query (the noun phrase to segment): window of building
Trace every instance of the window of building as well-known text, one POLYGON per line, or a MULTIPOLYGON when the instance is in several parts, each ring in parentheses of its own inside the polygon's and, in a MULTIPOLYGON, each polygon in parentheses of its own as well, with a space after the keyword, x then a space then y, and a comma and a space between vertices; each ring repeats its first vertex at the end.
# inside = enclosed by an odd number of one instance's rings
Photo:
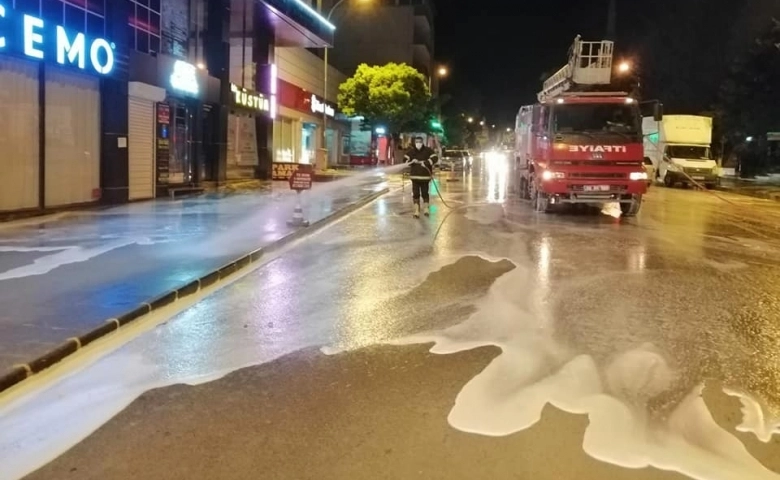
POLYGON ((294 138, 293 121, 285 118, 279 118, 274 121, 273 132, 274 161, 279 162, 296 162, 296 147, 294 143, 294 138))
POLYGON ((160 0, 130 0, 131 6, 131 15, 129 23, 130 27, 130 46, 143 53, 155 53, 160 52, 161 36, 161 11, 160 0))
POLYGON ((105 37, 105 0, 11 0, 11 7, 24 13, 44 18, 74 31, 83 32, 95 37, 105 37))

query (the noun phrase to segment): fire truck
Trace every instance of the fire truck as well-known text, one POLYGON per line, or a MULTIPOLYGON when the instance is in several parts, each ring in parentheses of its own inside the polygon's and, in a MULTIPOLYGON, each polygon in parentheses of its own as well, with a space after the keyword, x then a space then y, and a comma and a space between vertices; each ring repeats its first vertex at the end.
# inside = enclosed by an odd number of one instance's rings
MULTIPOLYGON (((520 197, 531 201, 538 212, 548 212, 557 204, 590 204, 619 203, 624 216, 634 216, 639 212, 647 186, 647 175, 643 162, 642 118, 637 101, 625 92, 611 91, 614 43, 610 41, 583 41, 578 35, 570 49, 568 63, 544 82, 542 91, 538 95, 538 103, 521 107, 516 119, 516 157, 520 197)), ((663 115, 657 110, 656 116, 663 115)))

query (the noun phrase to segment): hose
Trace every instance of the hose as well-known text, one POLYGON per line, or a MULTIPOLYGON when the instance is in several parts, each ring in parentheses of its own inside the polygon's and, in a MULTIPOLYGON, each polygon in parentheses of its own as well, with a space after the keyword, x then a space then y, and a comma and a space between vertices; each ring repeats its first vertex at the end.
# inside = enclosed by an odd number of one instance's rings
POLYGON ((423 166, 424 166, 431 176, 431 180, 438 197, 439 197, 444 206, 452 211, 454 210, 454 208, 448 204, 442 195, 438 187, 438 185, 435 177, 433 173, 428 167, 423 164, 423 166))
POLYGON ((733 206, 741 207, 742 206, 727 199, 711 190, 707 189, 706 186, 701 184, 688 175, 682 168, 678 173, 682 173, 682 175, 686 177, 689 181, 700 189, 703 190, 721 200, 733 206))

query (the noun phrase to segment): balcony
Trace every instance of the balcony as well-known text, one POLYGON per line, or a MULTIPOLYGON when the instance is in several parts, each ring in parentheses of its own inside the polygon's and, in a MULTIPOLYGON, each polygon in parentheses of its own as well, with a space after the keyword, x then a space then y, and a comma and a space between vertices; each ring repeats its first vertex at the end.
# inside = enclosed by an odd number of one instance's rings
POLYGON ((285 47, 292 47, 319 48, 333 45, 333 41, 335 28, 303 0, 256 0, 260 24, 268 25, 274 33, 276 46, 285 47))
POLYGON ((428 50, 428 54, 431 55, 433 52, 433 39, 431 35, 420 32, 416 29, 415 30, 413 40, 413 44, 416 46, 420 46, 424 47, 428 50))

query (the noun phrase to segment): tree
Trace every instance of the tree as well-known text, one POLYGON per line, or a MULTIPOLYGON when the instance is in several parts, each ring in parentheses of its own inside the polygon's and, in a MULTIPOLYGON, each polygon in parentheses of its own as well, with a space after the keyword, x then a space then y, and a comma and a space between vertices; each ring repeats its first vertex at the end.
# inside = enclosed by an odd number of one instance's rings
POLYGON ((388 63, 382 66, 371 66, 364 64, 358 66, 356 73, 339 87, 338 106, 346 116, 363 116, 365 125, 384 126, 396 139, 399 133, 410 131, 429 131, 434 112, 434 106, 426 78, 414 68, 405 64, 388 63))
POLYGON ((743 173, 760 173, 765 157, 766 133, 780 131, 780 112, 777 107, 780 103, 780 21, 773 19, 769 27, 755 42, 750 50, 735 62, 721 89, 718 113, 721 121, 723 131, 730 145, 737 149, 745 149, 745 140, 752 136, 756 141, 752 146, 755 154, 745 156, 743 173))
POLYGON ((720 101, 720 110, 726 132, 732 136, 759 136, 771 131, 780 131, 780 112, 777 108, 780 103, 780 22, 774 19, 771 25, 763 35, 755 41, 753 46, 746 55, 735 62, 721 90, 720 101))
POLYGON ((449 146, 466 146, 468 143, 468 139, 470 134, 466 120, 463 115, 454 115, 452 116, 447 116, 443 118, 443 123, 445 135, 445 143, 449 146))

